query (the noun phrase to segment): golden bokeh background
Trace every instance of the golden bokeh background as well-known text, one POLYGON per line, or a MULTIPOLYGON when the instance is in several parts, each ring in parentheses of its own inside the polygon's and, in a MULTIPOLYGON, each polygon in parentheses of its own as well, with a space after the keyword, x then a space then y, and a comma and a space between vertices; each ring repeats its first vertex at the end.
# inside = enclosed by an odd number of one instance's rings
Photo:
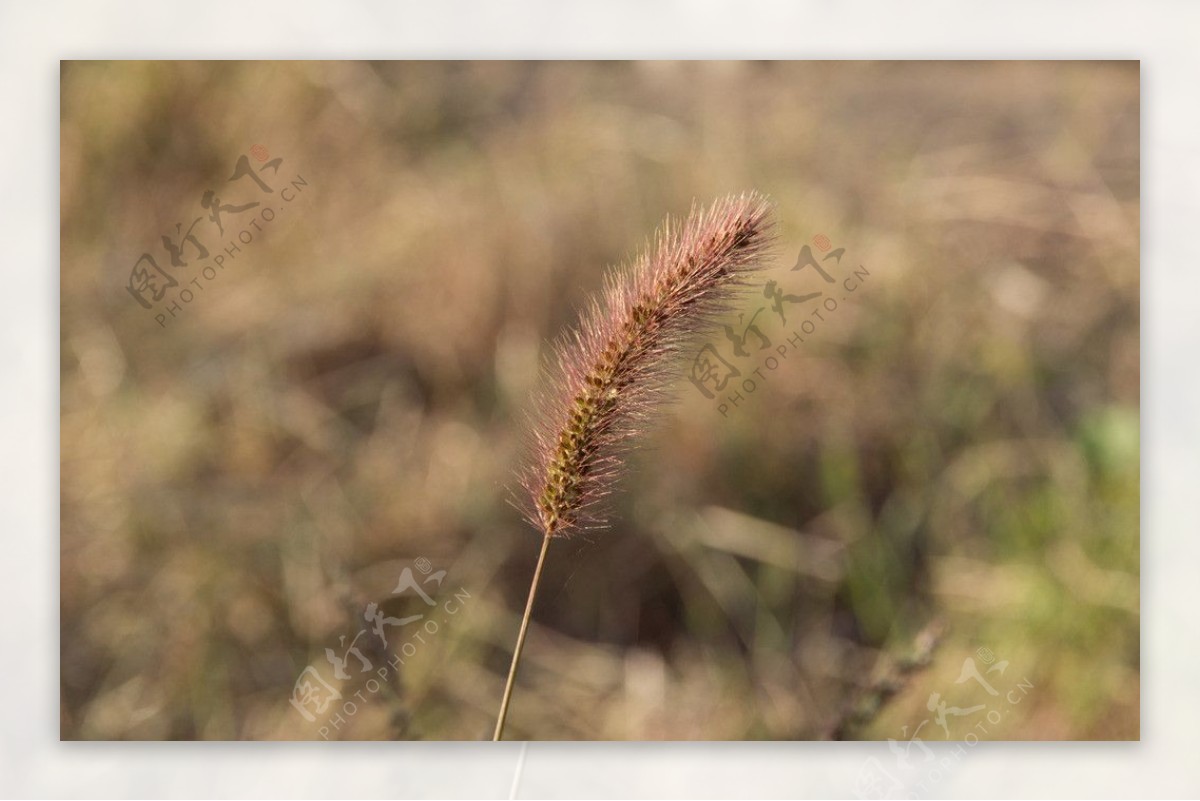
MULTIPOLYGON (((482 62, 63 62, 61 92, 61 734, 66 739, 477 739, 489 737, 539 540, 507 501, 540 360, 614 264, 635 253, 664 217, 730 192, 758 189, 776 203, 780 246, 767 278, 791 293, 828 289, 839 304, 724 414, 680 373, 679 403, 665 411, 612 502, 612 528, 553 546, 506 732, 527 739, 963 739, 1137 739, 1139 732, 1139 77, 1137 62, 482 62), (308 666, 342 697, 310 721, 289 701, 308 666), (147 310, 127 288, 144 252, 175 285, 147 310), (830 289, 813 270, 790 269, 820 235, 844 251, 830 289), (162 237, 178 241, 194 220, 207 260, 186 243, 174 267, 162 237), (203 200, 210 189, 229 207, 259 203, 211 222, 203 200), (390 620, 387 645, 374 635, 367 605, 390 620), (393 594, 405 574, 429 595, 393 594), (968 660, 997 694, 964 677, 968 660), (340 680, 325 650, 347 660, 340 680)), ((786 343, 811 312, 800 303, 756 318, 773 348, 786 343)), ((762 363, 755 338, 739 362, 720 330, 708 341, 745 374, 762 363)), ((767 301, 751 291, 741 310, 748 318, 767 301)))

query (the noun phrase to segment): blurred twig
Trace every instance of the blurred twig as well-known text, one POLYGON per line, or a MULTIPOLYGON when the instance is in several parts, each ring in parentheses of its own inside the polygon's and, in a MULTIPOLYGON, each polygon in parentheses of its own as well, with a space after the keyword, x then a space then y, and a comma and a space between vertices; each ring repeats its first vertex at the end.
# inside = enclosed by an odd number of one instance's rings
POLYGON ((923 628, 914 639, 912 652, 896 661, 876 679, 854 696, 841 715, 828 731, 826 739, 839 740, 849 739, 851 733, 867 725, 879 715, 889 700, 905 687, 913 675, 928 666, 946 631, 946 625, 939 619, 935 619, 923 628))

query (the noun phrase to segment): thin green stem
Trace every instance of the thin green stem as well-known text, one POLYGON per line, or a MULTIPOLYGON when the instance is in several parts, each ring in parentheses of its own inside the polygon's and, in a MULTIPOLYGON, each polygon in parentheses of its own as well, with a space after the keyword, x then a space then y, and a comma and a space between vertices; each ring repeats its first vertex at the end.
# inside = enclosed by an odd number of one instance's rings
POLYGON ((552 537, 547 533, 544 538, 532 580, 525 610, 523 616, 510 667, 493 737, 493 741, 501 740, 518 667, 528 629, 535 598, 541 577, 550 541, 552 537))

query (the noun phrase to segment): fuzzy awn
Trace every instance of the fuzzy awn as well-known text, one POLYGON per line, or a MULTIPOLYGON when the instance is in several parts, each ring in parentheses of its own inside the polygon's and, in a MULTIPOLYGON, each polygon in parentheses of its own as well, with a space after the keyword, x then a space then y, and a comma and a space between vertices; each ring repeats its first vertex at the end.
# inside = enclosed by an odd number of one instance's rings
POLYGON ((704 210, 695 207, 682 224, 668 219, 649 246, 630 267, 608 275, 602 301, 592 300, 578 328, 558 343, 549 380, 551 389, 539 399, 533 425, 533 459, 520 479, 528 498, 527 517, 544 537, 516 644, 493 739, 501 738, 524 640, 550 541, 579 529, 604 525, 598 504, 609 492, 624 455, 648 420, 668 402, 673 369, 695 337, 710 330, 719 314, 725 313, 750 274, 761 268, 772 241, 771 207, 757 192, 723 198, 704 210))

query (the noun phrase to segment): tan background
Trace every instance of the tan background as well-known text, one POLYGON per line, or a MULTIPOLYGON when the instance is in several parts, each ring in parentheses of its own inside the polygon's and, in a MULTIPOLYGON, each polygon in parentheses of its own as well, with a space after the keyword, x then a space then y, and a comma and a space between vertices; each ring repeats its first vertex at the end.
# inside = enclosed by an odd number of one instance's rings
MULTIPOLYGON (((465 587, 471 600, 407 662, 400 684, 372 698, 337 736, 360 738, 479 738, 489 731, 537 542, 503 500, 540 351, 600 283, 601 268, 637 248, 663 216, 725 192, 756 188, 775 199, 781 228, 780 281, 812 235, 823 232, 871 271, 871 282, 728 420, 687 387, 632 466, 609 532, 554 549, 509 726, 513 738, 782 739, 824 737, 932 619, 949 627, 928 668, 847 736, 902 739, 926 718, 933 691, 964 708, 987 700, 957 679, 963 660, 986 646, 1034 687, 988 738, 1129 738, 1138 736, 1138 76, 1136 64, 75 64, 62 67, 62 736, 69 738, 312 738, 318 733, 287 704, 298 673, 359 628, 365 602, 386 600, 401 570, 419 556, 448 571, 441 596, 465 587), (252 144, 263 144, 310 187, 165 329, 123 290, 130 266, 178 222, 199 216, 202 191, 220 186, 252 144)), ((421 611, 411 598, 388 603, 397 617, 421 611)))

